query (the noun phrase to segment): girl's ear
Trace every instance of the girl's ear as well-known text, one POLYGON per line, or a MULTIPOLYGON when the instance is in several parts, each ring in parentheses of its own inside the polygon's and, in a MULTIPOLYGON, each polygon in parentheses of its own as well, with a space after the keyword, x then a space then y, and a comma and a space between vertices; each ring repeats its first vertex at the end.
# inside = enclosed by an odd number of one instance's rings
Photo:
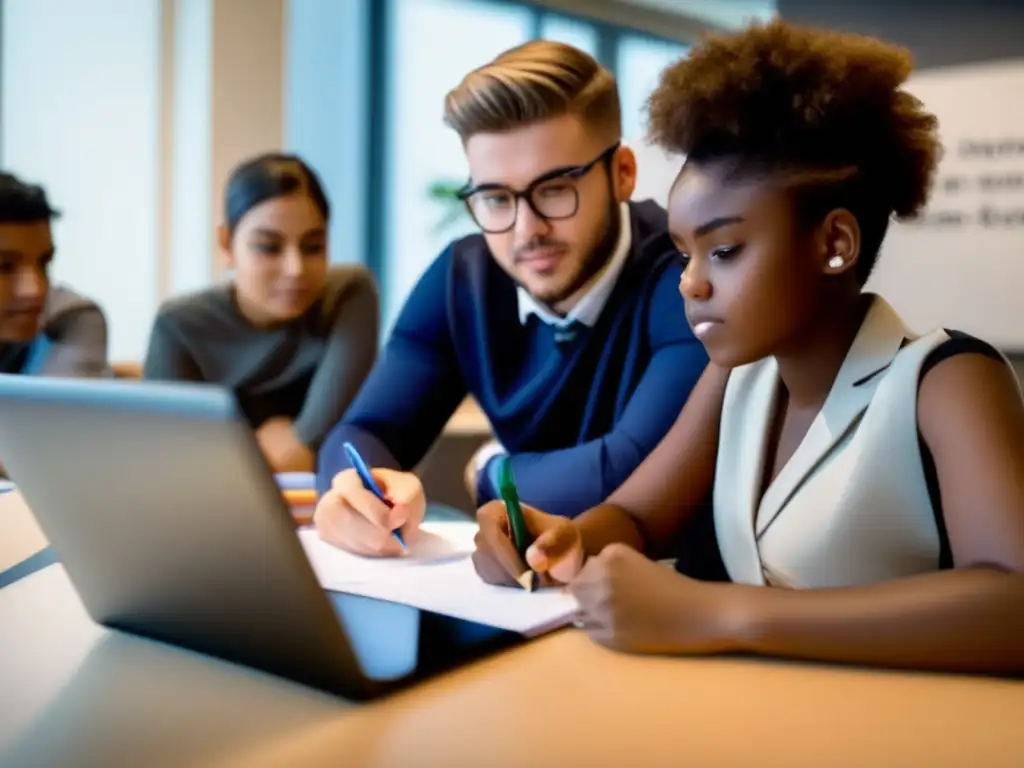
POLYGON ((860 232, 858 220, 851 212, 845 209, 836 209, 827 215, 821 225, 819 244, 820 266, 824 274, 837 275, 845 273, 854 268, 860 257, 860 232))

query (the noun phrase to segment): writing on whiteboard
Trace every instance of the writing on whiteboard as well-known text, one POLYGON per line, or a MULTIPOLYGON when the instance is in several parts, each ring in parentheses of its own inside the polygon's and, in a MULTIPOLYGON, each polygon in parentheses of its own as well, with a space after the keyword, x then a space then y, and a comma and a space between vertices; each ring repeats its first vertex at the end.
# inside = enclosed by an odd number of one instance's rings
POLYGON ((955 154, 946 160, 934 187, 932 200, 925 214, 917 220, 909 223, 915 226, 951 228, 978 227, 989 229, 1024 227, 1024 137, 988 138, 962 138, 955 148, 955 154))

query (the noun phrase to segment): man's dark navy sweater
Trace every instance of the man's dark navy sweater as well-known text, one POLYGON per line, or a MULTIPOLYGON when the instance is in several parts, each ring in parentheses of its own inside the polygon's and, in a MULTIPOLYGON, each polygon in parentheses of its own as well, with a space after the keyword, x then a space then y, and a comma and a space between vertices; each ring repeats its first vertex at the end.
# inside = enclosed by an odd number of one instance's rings
MULTIPOLYGON (((452 243, 428 268, 408 298, 382 354, 342 421, 332 430, 319 451, 317 485, 322 494, 336 473, 349 466, 341 444, 351 440, 371 466, 410 470, 420 462, 467 393, 475 397, 510 456, 521 499, 549 513, 574 516, 599 503, 615 490, 653 449, 673 423, 707 363, 706 351, 690 332, 677 286, 682 272, 677 252, 666 233, 666 213, 653 202, 631 203, 632 244, 626 263, 596 324, 568 343, 555 341, 553 329, 534 316, 521 323, 515 283, 492 259, 482 236, 476 234, 452 243)), ((479 504, 497 496, 490 482, 481 481, 479 504)))

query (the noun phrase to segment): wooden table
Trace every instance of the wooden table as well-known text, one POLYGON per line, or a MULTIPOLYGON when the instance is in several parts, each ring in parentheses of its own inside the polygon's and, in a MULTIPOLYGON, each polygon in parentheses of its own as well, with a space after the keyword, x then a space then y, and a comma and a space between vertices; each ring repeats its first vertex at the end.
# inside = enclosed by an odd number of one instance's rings
MULTIPOLYGON (((737 659, 676 659, 629 657, 601 649, 575 630, 562 631, 369 705, 356 706, 257 672, 99 628, 88 620, 61 567, 53 566, 0 591, 0 765, 34 765, 395 766, 703 766, 959 766, 1018 766, 1024 763, 1024 684, 965 677, 903 674, 737 659)), ((16 496, 0 497, 0 539, 9 547, 17 536, 23 550, 38 546, 39 535, 16 496)))

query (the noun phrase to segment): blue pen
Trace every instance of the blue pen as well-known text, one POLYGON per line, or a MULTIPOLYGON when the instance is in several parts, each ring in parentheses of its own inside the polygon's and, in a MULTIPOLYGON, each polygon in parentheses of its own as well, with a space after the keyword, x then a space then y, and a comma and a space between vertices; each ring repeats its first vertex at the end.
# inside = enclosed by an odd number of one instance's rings
MULTIPOLYGON (((394 505, 393 501, 386 496, 376 481, 367 465, 352 443, 346 442, 342 445, 350 462, 360 478, 365 488, 370 491, 386 505, 391 509, 394 505)), ((406 545, 400 531, 396 528, 392 533, 398 542, 402 545, 403 549, 407 549, 406 545)))

